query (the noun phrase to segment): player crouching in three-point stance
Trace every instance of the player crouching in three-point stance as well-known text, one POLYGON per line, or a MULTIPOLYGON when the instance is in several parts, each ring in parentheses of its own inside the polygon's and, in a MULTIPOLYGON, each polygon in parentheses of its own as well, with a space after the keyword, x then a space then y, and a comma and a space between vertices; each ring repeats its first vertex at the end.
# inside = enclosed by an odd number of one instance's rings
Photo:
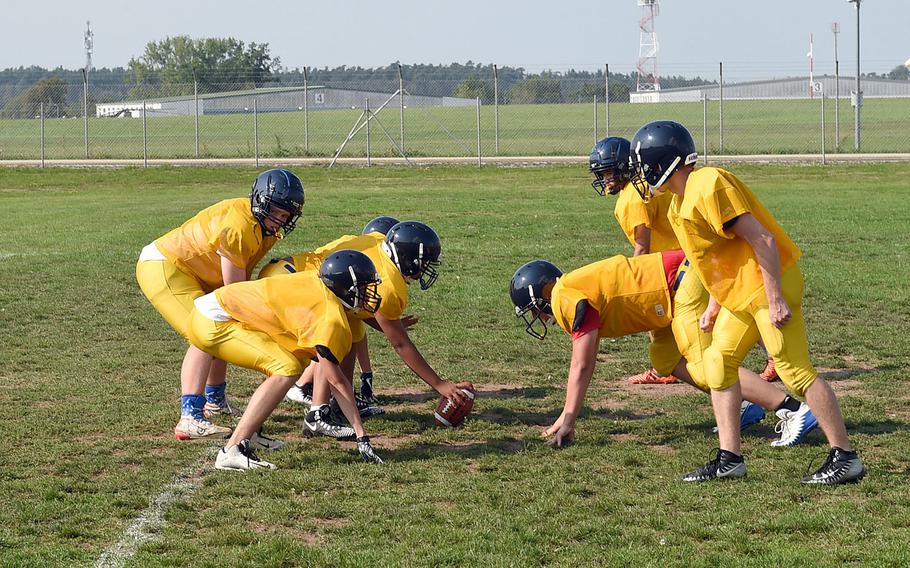
MULTIPOLYGON (((708 305, 708 294, 697 278, 687 274, 687 264, 680 250, 632 257, 615 256, 564 274, 554 265, 544 260, 531 261, 520 267, 511 280, 510 295, 518 316, 525 320, 527 333, 542 340, 546 335, 548 323, 553 321, 572 336, 573 346, 563 414, 541 434, 558 447, 574 439, 576 421, 582 409, 584 397, 593 375, 600 338, 623 336, 644 331, 661 330, 650 348, 652 365, 661 373, 674 375, 705 392, 709 391, 702 369, 702 354, 711 341, 710 334, 700 331, 698 317, 708 305)), ((786 446, 797 444, 814 426, 815 420, 807 406, 785 395, 747 369, 739 369, 744 391, 751 404, 741 418, 743 426, 756 422, 765 412, 759 405, 779 410, 782 436, 771 445, 786 446)))
POLYGON ((704 481, 720 478, 742 477, 746 474, 737 419, 743 394, 737 370, 746 354, 761 336, 783 382, 795 395, 804 395, 832 447, 824 464, 815 472, 802 478, 804 483, 833 484, 859 481, 866 473, 858 454, 852 450, 836 396, 825 381, 819 378, 809 359, 805 323, 802 313, 803 277, 797 263, 801 252, 751 190, 732 173, 713 167, 694 168, 697 156, 693 138, 686 128, 672 121, 656 121, 643 126, 632 139, 633 183, 645 201, 668 190, 674 194, 668 217, 694 272, 711 294, 709 306, 700 319, 703 330, 713 330, 711 343, 703 357, 703 366, 719 430, 720 446, 717 456, 702 467, 682 477, 687 481, 704 481))
MULTIPOLYGON (((408 283, 419 282, 422 291, 429 289, 436 280, 441 250, 439 235, 426 224, 415 221, 403 221, 392 226, 385 235, 375 231, 366 234, 344 236, 310 253, 305 253, 271 263, 259 274, 267 280, 274 274, 311 271, 326 256, 341 248, 359 250, 373 261, 382 280, 378 289, 384 301, 375 314, 359 312, 350 316, 349 321, 354 345, 366 341, 364 322, 374 325, 386 335, 395 351, 410 369, 442 396, 460 402, 465 400, 466 396, 457 384, 442 379, 424 358, 410 338, 407 329, 414 320, 403 316, 408 300, 408 283)), ((305 389, 308 382, 313 384, 312 405, 304 422, 305 430, 308 435, 324 435, 340 438, 350 437, 352 433, 349 428, 335 421, 328 410, 329 394, 324 382, 313 376, 312 369, 307 369, 294 389, 305 389)), ((351 380, 353 374, 354 354, 353 350, 341 363, 342 372, 351 380)), ((375 414, 375 408, 361 401, 358 406, 366 417, 375 414)))
MULTIPOLYGON (((275 243, 293 230, 304 202, 304 190, 299 178, 287 170, 273 169, 261 173, 254 182, 248 199, 240 198, 226 200, 211 206, 142 249, 136 269, 136 278, 144 294, 175 331, 186 338, 186 323, 195 299, 225 285, 248 280, 252 270, 275 243)), ((220 414, 240 415, 240 411, 228 402, 225 392, 226 363, 190 345, 181 368, 181 417, 174 430, 176 438, 182 440, 212 437, 225 437, 231 430, 214 424, 207 419, 220 414), (189 368, 205 370, 206 377, 198 384, 186 374, 189 368)))
MULTIPOLYGON (((379 276, 371 260, 359 251, 341 250, 327 257, 318 272, 308 272, 228 285, 195 300, 195 307, 188 320, 188 339, 199 349, 213 356, 239 366, 260 371, 267 377, 254 393, 245 412, 227 443, 216 458, 216 468, 241 470, 260 468, 275 469, 275 465, 258 458, 255 449, 278 449, 285 444, 260 435, 261 427, 302 372, 306 362, 316 358, 318 372, 331 387, 342 410, 356 432, 359 451, 365 461, 381 463, 381 459, 374 453, 357 411, 351 387, 341 372, 338 363, 345 358, 351 347, 351 334, 346 313, 375 312, 382 302, 377 290, 379 276)), ((204 380, 205 368, 199 368, 196 374, 197 380, 204 380)))

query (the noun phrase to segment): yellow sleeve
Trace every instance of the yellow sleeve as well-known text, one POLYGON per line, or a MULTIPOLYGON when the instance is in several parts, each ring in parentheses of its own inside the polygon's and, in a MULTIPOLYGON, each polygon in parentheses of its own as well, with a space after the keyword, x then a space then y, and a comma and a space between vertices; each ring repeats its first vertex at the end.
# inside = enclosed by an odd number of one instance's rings
POLYGON ((641 224, 651 229, 652 225, 652 219, 649 213, 646 205, 640 198, 634 188, 627 187, 622 190, 618 199, 614 210, 614 214, 623 231, 628 235, 634 235, 634 229, 641 224))
MULTIPOLYGON (((329 349, 338 362, 341 362, 347 355, 351 348, 352 342, 352 334, 347 322, 347 318, 326 318, 313 335, 312 340, 305 343, 310 343, 314 346, 323 345, 329 349)), ((300 347, 307 347, 305 344, 300 347)))
POLYGON ((215 235, 213 244, 219 256, 226 258, 239 268, 246 269, 250 259, 258 252, 261 241, 254 233, 251 225, 239 229, 235 227, 227 226, 222 228, 220 232, 215 235))
POLYGON ((360 236, 361 235, 345 235, 330 242, 323 246, 316 249, 311 252, 320 257, 324 257, 339 249, 349 248, 348 243, 360 236))
POLYGON ((389 320, 398 320, 402 317, 408 301, 408 292, 407 285, 400 278, 399 281, 393 281, 392 286, 388 287, 383 286, 384 282, 380 286, 382 297, 379 312, 383 317, 389 320))
POLYGON ((751 212, 749 197, 739 188, 731 184, 718 175, 713 187, 706 190, 701 200, 699 209, 713 231, 720 236, 730 239, 734 238, 736 234, 724 229, 724 224, 737 217, 751 212))
POLYGON ((562 329, 568 333, 572 333, 577 308, 579 301, 588 299, 579 291, 571 288, 561 287, 558 292, 554 288, 553 301, 551 305, 553 311, 555 320, 562 329))

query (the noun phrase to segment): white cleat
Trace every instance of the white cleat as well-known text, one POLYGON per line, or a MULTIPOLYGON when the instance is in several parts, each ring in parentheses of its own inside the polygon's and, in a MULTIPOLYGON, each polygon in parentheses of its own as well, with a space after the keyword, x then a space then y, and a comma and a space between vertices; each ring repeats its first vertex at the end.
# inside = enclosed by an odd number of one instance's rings
POLYGON ((252 448, 249 440, 243 440, 238 444, 225 447, 220 450, 216 458, 215 468, 221 470, 237 470, 268 469, 273 470, 278 468, 274 464, 260 459, 252 448))
POLYGON ((780 420, 775 427, 775 432, 780 434, 780 438, 771 442, 772 446, 780 447, 793 446, 799 444, 805 437, 809 433, 817 427, 818 423, 816 418, 807 404, 801 403, 800 408, 794 412, 783 408, 775 412, 780 420))
POLYGON ((232 429, 216 425, 205 419, 198 420, 190 416, 182 416, 180 420, 174 429, 175 438, 179 440, 186 440, 212 438, 226 438, 232 433, 232 429))

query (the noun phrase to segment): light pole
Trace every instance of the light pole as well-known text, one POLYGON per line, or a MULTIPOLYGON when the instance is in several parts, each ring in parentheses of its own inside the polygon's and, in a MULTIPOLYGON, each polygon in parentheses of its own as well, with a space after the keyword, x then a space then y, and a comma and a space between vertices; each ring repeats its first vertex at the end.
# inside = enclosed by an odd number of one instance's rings
POLYGON ((854 103, 855 114, 854 137, 855 137, 854 146, 855 151, 859 152, 861 145, 860 131, 861 117, 862 95, 860 88, 860 10, 861 0, 848 0, 849 3, 855 4, 856 8, 856 69, 854 103))

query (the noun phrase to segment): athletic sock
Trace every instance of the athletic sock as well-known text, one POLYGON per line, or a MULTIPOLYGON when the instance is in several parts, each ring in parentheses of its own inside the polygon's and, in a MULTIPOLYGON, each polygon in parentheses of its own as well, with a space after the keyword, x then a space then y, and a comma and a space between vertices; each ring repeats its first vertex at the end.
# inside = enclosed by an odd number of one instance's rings
POLYGON ((188 416, 198 420, 204 419, 203 409, 206 401, 205 396, 201 395, 185 394, 181 396, 182 417, 183 416, 188 416))
POLYGON ((788 409, 786 410, 795 411, 799 410, 801 403, 800 401, 786 394, 784 401, 774 410, 788 409))
POLYGON ((210 385, 206 385, 205 390, 205 398, 207 402, 219 405, 223 404, 225 399, 226 387, 226 382, 221 384, 212 386, 210 385))

